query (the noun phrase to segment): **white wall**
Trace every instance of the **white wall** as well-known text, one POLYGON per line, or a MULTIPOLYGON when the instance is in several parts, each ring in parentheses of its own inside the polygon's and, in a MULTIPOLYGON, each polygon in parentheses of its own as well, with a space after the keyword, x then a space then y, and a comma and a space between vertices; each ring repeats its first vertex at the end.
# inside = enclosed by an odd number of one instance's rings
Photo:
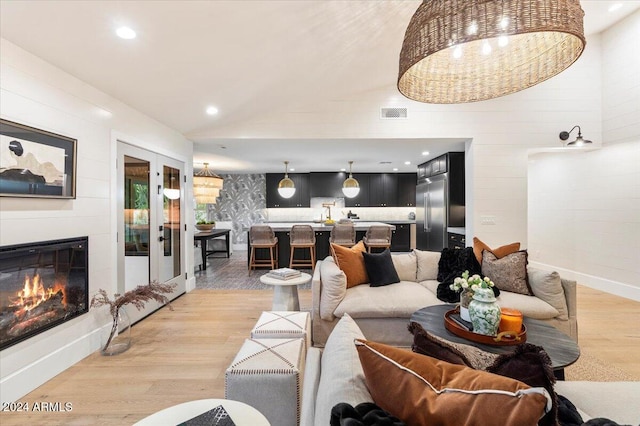
MULTIPOLYGON (((639 10, 602 34, 602 114, 603 118, 602 149, 594 151, 578 151, 568 148, 558 152, 532 155, 529 165, 529 247, 533 260, 544 267, 561 270, 563 275, 573 277, 583 284, 640 301, 639 263, 640 241, 640 13, 639 10)), ((584 132, 585 138, 597 141, 597 136, 584 132)))
MULTIPOLYGON (((90 248, 89 271, 90 296, 101 288, 112 294, 116 292, 116 229, 114 189, 115 185, 115 134, 146 148, 160 152, 185 162, 187 177, 192 175, 192 143, 179 134, 77 79, 2 39, 0 43, 0 117, 77 139, 77 198, 73 200, 0 198, 0 245, 4 245, 88 235, 90 248)), ((96 350, 99 344, 96 320, 93 313, 89 313, 0 352, 0 392, 3 401, 15 400, 96 350)), ((189 255, 186 271, 192 271, 192 250, 185 250, 189 255)), ((186 217, 191 219, 193 206, 188 205, 186 217)))

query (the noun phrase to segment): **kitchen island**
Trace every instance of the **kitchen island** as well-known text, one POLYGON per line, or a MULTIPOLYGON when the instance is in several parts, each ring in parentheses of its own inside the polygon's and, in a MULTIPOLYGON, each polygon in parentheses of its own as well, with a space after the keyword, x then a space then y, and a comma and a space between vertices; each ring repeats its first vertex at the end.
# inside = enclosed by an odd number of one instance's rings
MULTIPOLYGON (((290 231, 293 225, 310 225, 314 229, 316 237, 316 259, 323 259, 330 255, 330 246, 329 242, 332 225, 325 225, 324 223, 312 222, 268 222, 264 225, 270 225, 278 238, 278 267, 288 267, 290 255, 290 241, 289 237, 290 231)), ((356 242, 361 240, 370 226, 388 226, 393 232, 397 227, 394 225, 380 222, 354 221, 353 224, 356 231, 356 242)), ((268 251, 260 249, 256 250, 256 259, 268 259, 268 251)), ((310 259, 308 250, 296 252, 296 258, 303 259, 310 259)), ((247 248, 250 253, 249 237, 247 238, 247 248)))

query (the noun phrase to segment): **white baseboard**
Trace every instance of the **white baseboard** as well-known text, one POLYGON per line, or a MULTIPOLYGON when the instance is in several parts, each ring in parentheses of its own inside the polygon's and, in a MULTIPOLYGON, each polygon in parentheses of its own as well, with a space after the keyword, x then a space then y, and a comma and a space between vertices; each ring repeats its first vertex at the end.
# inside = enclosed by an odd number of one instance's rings
POLYGON ((561 277, 577 281, 578 284, 622 297, 637 301, 640 301, 640 287, 633 286, 628 284, 607 279, 600 277, 582 273, 552 265, 545 264, 531 261, 529 265, 543 270, 552 271, 557 271, 561 277))
MULTIPOLYGON (((0 393, 2 402, 9 402, 16 401, 54 377, 94 352, 99 349, 100 343, 100 328, 89 333, 40 358, 9 375, 0 379, 0 393)), ((72 401, 61 401, 64 402, 74 402, 72 401)), ((108 323, 105 327, 109 327, 108 323)))

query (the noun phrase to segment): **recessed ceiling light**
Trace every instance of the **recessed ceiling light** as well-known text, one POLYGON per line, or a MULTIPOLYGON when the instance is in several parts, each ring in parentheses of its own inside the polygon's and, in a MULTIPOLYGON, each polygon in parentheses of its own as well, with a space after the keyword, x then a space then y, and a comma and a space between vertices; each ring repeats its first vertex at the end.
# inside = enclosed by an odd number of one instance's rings
POLYGON ((608 9, 609 12, 613 12, 621 8, 622 8, 623 4, 621 3, 613 3, 608 9))
POLYGON ((405 165, 409 165, 412 163, 409 161, 405 161, 404 163, 405 165))
POLYGON ((119 37, 123 39, 127 39, 127 40, 136 38, 136 32, 132 29, 128 27, 124 26, 123 27, 119 27, 116 31, 116 33, 119 37))
POLYGON ((295 172, 295 168, 289 168, 289 170, 293 172, 294 170, 295 172))
POLYGON ((347 170, 345 168, 341 168, 340 170, 341 172, 345 172, 347 170))
POLYGON ((429 151, 423 151, 422 154, 423 156, 427 156, 429 155, 429 151))
POLYGON ((393 171, 398 171, 398 168, 393 168, 393 171))
POLYGON ((210 106, 206 108, 206 113, 209 115, 215 115, 219 112, 217 108, 213 106, 210 106))

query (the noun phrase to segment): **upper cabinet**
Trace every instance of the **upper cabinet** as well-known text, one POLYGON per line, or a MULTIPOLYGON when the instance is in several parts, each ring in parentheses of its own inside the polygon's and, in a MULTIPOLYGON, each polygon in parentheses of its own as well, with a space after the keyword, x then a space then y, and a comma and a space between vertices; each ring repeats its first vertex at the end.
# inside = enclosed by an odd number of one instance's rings
POLYGON ((348 174, 341 172, 314 172, 306 174, 289 173, 289 177, 293 180, 297 191, 291 199, 282 198, 277 191, 278 184, 283 177, 283 173, 266 173, 266 199, 268 208, 301 207, 309 207, 311 197, 344 198, 346 207, 415 207, 415 193, 417 178, 416 173, 354 173, 353 177, 357 180, 360 186, 360 192, 355 198, 346 198, 342 191, 342 186, 348 174))
POLYGON ((310 207, 310 197, 309 174, 301 173, 289 173, 288 176, 293 180, 296 190, 293 196, 287 199, 280 196, 277 189, 280 181, 284 176, 282 173, 266 173, 266 196, 267 208, 300 207, 310 207))
POLYGON ((413 173, 403 173, 398 175, 398 181, 397 204, 398 207, 415 207, 416 199, 416 195, 417 175, 413 173))
POLYGON ((393 207, 397 205, 398 182, 398 178, 397 174, 383 173, 379 174, 371 174, 369 177, 369 206, 376 207, 393 207))

